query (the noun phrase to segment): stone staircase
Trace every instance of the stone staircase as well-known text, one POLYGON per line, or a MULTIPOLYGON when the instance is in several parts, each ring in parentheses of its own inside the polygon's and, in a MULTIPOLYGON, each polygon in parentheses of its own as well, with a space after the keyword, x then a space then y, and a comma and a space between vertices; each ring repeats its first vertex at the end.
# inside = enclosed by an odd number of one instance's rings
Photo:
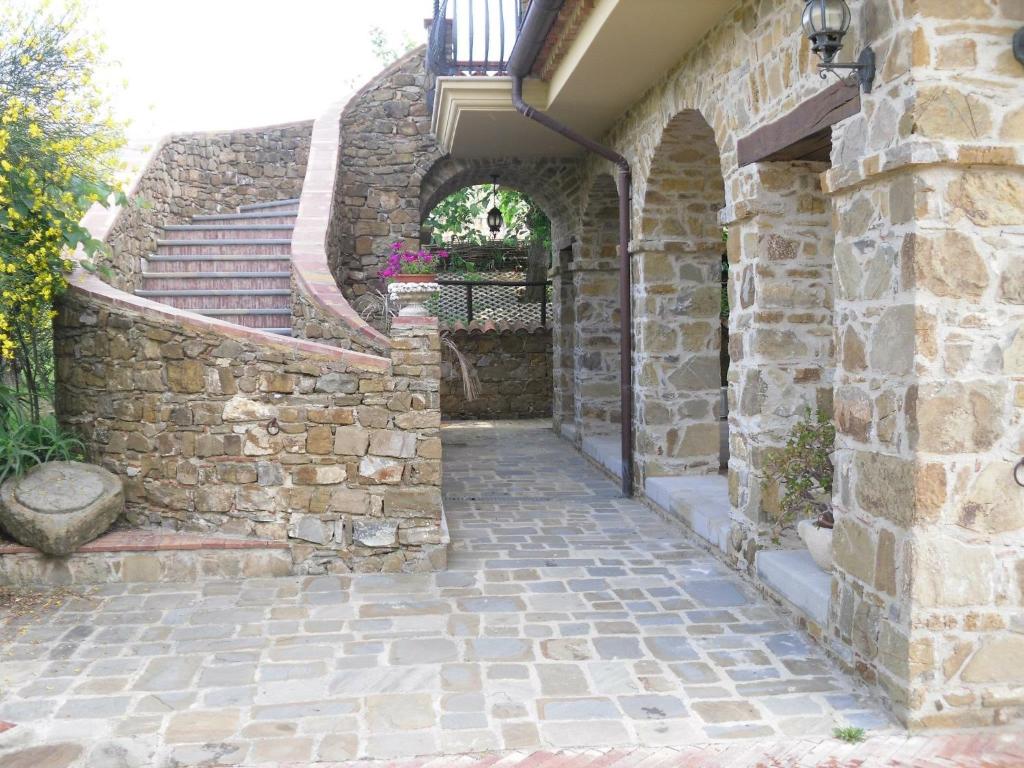
POLYGON ((291 239, 298 208, 297 198, 240 206, 236 213, 194 216, 189 224, 164 226, 163 238, 157 240, 156 252, 144 260, 141 286, 136 295, 175 307, 245 326, 285 335, 292 334, 291 277, 291 239))

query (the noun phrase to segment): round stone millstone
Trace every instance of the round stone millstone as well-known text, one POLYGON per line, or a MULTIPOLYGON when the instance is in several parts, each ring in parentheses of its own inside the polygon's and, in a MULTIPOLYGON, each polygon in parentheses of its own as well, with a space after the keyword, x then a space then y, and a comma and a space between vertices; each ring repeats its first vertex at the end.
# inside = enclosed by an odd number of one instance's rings
POLYGON ((48 462, 32 469, 23 476, 7 479, 0 488, 0 523, 20 543, 51 555, 67 555, 103 533, 123 511, 124 503, 123 485, 119 478, 103 468, 79 462, 48 462))

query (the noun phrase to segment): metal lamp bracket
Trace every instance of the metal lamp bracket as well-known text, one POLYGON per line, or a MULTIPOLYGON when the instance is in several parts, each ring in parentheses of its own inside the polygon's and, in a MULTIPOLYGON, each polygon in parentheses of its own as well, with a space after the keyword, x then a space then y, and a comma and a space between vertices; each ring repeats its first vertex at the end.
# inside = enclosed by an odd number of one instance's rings
POLYGON ((872 48, 868 46, 861 53, 856 63, 844 64, 833 63, 829 64, 819 64, 820 75, 822 79, 826 79, 829 72, 836 75, 842 81, 850 85, 859 84, 864 94, 872 91, 873 83, 876 73, 876 57, 872 48), (850 74, 842 78, 835 70, 851 70, 850 74))

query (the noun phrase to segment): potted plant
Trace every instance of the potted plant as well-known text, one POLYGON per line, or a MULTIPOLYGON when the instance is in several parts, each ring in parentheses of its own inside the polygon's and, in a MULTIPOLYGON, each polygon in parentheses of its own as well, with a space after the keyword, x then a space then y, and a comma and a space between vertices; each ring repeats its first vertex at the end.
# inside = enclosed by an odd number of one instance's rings
POLYGON ((813 413, 809 409, 804 418, 796 424, 791 432, 785 448, 770 455, 767 466, 769 479, 780 485, 783 490, 777 522, 781 529, 796 521, 797 532, 817 565, 828 573, 832 567, 832 537, 834 522, 831 501, 834 470, 831 456, 834 449, 835 429, 830 417, 819 410, 813 413))
POLYGON ((449 254, 443 250, 434 253, 425 250, 413 251, 405 248, 404 244, 399 241, 392 244, 386 267, 380 272, 380 276, 389 280, 388 292, 398 300, 401 306, 398 315, 403 317, 418 316, 429 316, 431 313, 425 303, 440 290, 436 280, 437 272, 444 267, 449 254))
POLYGON ((399 241, 392 244, 386 267, 380 272, 380 276, 398 283, 435 283, 437 272, 444 267, 449 255, 447 251, 441 250, 434 253, 424 250, 414 251, 406 249, 403 243, 399 241))

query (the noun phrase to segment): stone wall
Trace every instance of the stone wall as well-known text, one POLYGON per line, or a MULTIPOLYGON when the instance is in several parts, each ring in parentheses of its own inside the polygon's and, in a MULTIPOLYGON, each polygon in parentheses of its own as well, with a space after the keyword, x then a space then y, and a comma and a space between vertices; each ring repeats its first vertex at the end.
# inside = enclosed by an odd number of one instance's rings
POLYGON ((330 267, 346 299, 358 310, 363 306, 359 298, 368 292, 383 289, 382 281, 377 280, 378 267, 386 260, 392 242, 401 240, 418 247, 420 230, 419 198, 421 177, 442 155, 430 130, 431 117, 426 102, 424 51, 418 48, 380 74, 348 101, 340 120, 340 146, 331 225, 327 241, 330 267))
POLYGON ((142 199, 145 204, 128 206, 117 219, 105 241, 110 248, 111 283, 129 292, 139 286, 140 259, 155 250, 155 243, 164 225, 188 223, 193 215, 233 211, 243 204, 297 198, 302 188, 309 151, 312 120, 281 125, 212 133, 193 133, 172 135, 162 140, 128 196, 142 199))
POLYGON ((479 384, 478 396, 472 401, 466 401, 457 360, 448 350, 443 355, 441 386, 441 413, 446 420, 475 419, 513 419, 550 417, 552 413, 552 338, 550 328, 492 330, 484 332, 472 330, 449 331, 448 335, 475 371, 479 384))
POLYGON ((436 322, 395 324, 392 360, 289 339, 274 340, 267 335, 148 302, 119 300, 123 295, 92 277, 78 276, 76 285, 64 299, 56 326, 57 406, 62 423, 82 436, 90 458, 120 476, 125 483, 127 522, 138 527, 230 534, 289 542, 297 573, 428 569, 444 566, 445 547, 442 543, 438 387, 440 356, 436 322))
POLYGON ((329 251, 334 224, 345 210, 337 211, 338 161, 342 139, 338 132, 343 104, 334 104, 314 122, 311 135, 311 145, 292 238, 292 330, 293 336, 347 349, 390 355, 391 346, 389 338, 369 324, 344 298, 334 277, 329 251))

